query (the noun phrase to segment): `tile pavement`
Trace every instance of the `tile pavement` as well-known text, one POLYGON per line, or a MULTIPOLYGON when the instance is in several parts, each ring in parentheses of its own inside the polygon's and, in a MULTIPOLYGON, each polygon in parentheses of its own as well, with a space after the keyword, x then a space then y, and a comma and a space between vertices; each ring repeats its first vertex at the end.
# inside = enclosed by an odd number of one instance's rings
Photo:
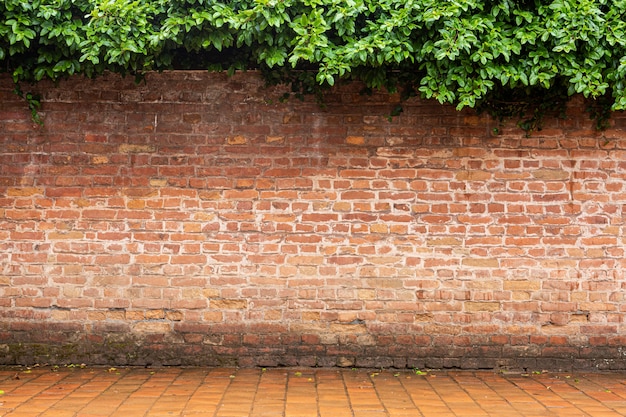
POLYGON ((71 417, 131 417, 138 416, 277 417, 282 416, 305 417, 460 417, 485 416, 514 417, 566 416, 618 417, 626 415, 626 373, 501 373, 485 371, 430 371, 422 375, 412 371, 385 370, 307 369, 159 368, 154 369, 124 368, 83 368, 70 366, 57 368, 0 368, 0 416, 15 417, 38 416, 71 417))

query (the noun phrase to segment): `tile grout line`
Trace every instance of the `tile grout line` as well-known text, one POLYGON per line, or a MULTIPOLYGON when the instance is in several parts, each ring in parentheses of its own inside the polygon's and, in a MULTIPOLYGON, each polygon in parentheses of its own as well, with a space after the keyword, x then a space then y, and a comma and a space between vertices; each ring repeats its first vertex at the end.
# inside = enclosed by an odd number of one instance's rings
MULTIPOLYGON (((215 412, 214 410, 213 417, 217 417, 219 416, 219 412, 222 407, 224 403, 224 400, 227 394, 229 389, 231 386, 233 382, 233 378, 229 378, 228 382, 224 388, 224 389, 221 396, 216 405, 215 412)), ((236 374, 235 372, 235 376, 236 378, 236 374)))
MULTIPOLYGON (((599 400, 588 394, 588 390, 583 390, 579 387, 568 382, 569 381, 564 381, 565 384, 574 389, 579 393, 583 395, 588 399, 592 401, 596 404, 600 405, 611 411, 617 413, 616 417, 620 416, 620 413, 616 411, 612 408, 607 406, 604 402, 599 400)), ((579 410, 585 414, 589 414, 585 409, 587 407, 574 400, 568 400, 560 393, 552 389, 541 380, 536 381, 544 386, 564 401, 566 401, 571 404, 579 410)), ((586 376, 582 376, 586 382, 601 389, 605 389, 602 387, 590 380, 586 376)))
POLYGON ((260 372, 257 372, 255 376, 256 381, 255 386, 255 390, 247 415, 252 415, 256 401, 257 397, 259 394, 260 387, 262 380, 262 375, 264 375, 260 372))
MULTIPOLYGON (((376 396, 378 400, 382 406, 388 416, 392 414, 391 413, 385 404, 385 402, 380 394, 378 387, 379 384, 377 383, 375 378, 370 374, 368 373, 369 377, 371 380, 374 387, 374 392, 376 392, 376 396)), ((413 400, 400 381, 397 381, 401 388, 414 406, 415 407, 413 400)), ((419 410, 420 416, 423 414, 419 410)), ((386 374, 383 378, 387 378, 386 374)))
MULTIPOLYGON (((25 403, 21 403, 11 410, 8 410, 6 416, 19 411, 19 409, 24 406, 27 406, 28 402, 35 399, 37 395, 41 393, 62 381, 67 378, 69 374, 65 374, 62 378, 57 381, 52 382, 34 393, 25 403)), ((21 382, 19 386, 14 389, 18 389, 25 386, 26 384, 34 382, 50 374, 44 373, 43 372, 33 379, 21 382)), ((44 411, 50 410, 54 405, 60 401, 60 399, 54 402, 47 407, 44 411)), ((15 393, 15 390, 13 390, 7 394, 15 393)), ((52 372, 51 375, 59 375, 52 372)))
MULTIPOLYGON (((155 374, 151 374, 143 381, 139 384, 135 390, 131 392, 127 395, 126 400, 128 400, 134 394, 140 391, 145 384, 151 381, 156 373, 155 374)), ((158 400, 158 397, 155 397, 155 398, 151 403, 142 416, 147 417, 149 414, 150 410, 158 400)), ((120 407, 124 406, 124 402, 122 402, 117 408, 114 413, 118 412, 120 407)), ((168 386, 164 388, 162 392, 165 392, 169 386, 168 384, 168 386)), ((109 388, 111 388, 116 384, 114 384, 109 388)))
MULTIPOLYGON (((103 389, 99 391, 99 394, 94 397, 79 410, 78 409, 77 414, 86 411, 88 411, 91 405, 105 394, 107 393, 122 381, 123 381, 123 376, 121 371, 118 376, 116 373, 116 379, 109 384, 103 389)), ((147 381, 145 381, 139 385, 132 391, 126 394, 124 400, 120 402, 110 414, 114 414, 118 412, 119 409, 130 396, 141 389, 141 386, 147 381)), ((110 371, 105 370, 101 370, 98 375, 102 375, 106 376, 110 371)), ((90 382, 95 380, 95 375, 94 377, 90 382)), ((144 417, 146 414, 144 412, 144 417)))
MULTIPOLYGON (((184 409, 183 408, 183 413, 189 412, 188 408, 193 405, 195 401, 201 401, 204 397, 205 394, 207 394, 206 389, 215 387, 220 385, 215 384, 216 375, 213 375, 217 372, 213 369, 205 372, 205 374, 192 394, 189 395, 189 398, 184 409)), ((218 399, 212 404, 215 409, 214 414, 217 410, 224 397, 226 389, 231 380, 229 378, 228 383, 224 384, 224 390, 220 389, 221 395, 219 399, 218 399)))
POLYGON ((418 404, 414 399, 412 392, 408 387, 405 379, 409 379, 413 377, 413 375, 411 374, 400 380, 400 383, 404 390, 406 392, 414 406, 415 410, 419 412, 421 417, 425 416, 424 415, 423 411, 421 409, 418 404))
POLYGON ((353 406, 353 401, 350 395, 350 394, 347 383, 346 382, 346 373, 341 373, 341 380, 344 394, 345 394, 347 401, 347 402, 351 416, 354 417, 355 415, 354 409, 353 406))
POLYGON ((381 396, 374 377, 372 376, 373 374, 372 373, 368 373, 368 378, 369 378, 371 382, 376 396, 386 415, 389 416, 390 414, 389 410, 382 398, 381 396))
MULTIPOLYGON (((79 392, 82 387, 87 384, 94 380, 97 374, 94 372, 94 374, 90 373, 90 378, 86 380, 81 382, 77 387, 70 392, 62 399, 56 402, 55 405, 59 404, 60 402, 69 398, 75 393, 79 392)), ((78 416, 78 411, 74 412, 74 416, 78 416)), ((68 376, 72 374, 68 373, 68 376)))
POLYGON ((451 414, 458 417, 456 412, 450 407, 447 401, 443 398, 439 392, 435 387, 431 381, 431 378, 425 376, 425 380, 428 385, 430 389, 439 399, 445 406, 449 411, 451 414))
MULTIPOLYGON (((214 415, 214 417, 219 417, 220 411, 225 404, 225 398, 229 393, 233 386, 237 384, 237 374, 239 371, 239 369, 235 369, 231 372, 231 376, 227 385, 224 390, 223 394, 220 399, 216 408, 214 415)), ((260 381, 260 377, 259 373, 255 373, 255 391, 247 411, 247 415, 251 415, 254 407, 254 400, 258 393, 259 385, 260 381)))
MULTIPOLYGON (((521 416, 524 414, 504 395, 500 393, 500 390, 494 388, 492 384, 484 378, 481 374, 476 374, 476 378, 492 392, 500 398, 514 411, 521 416)), ((519 390, 519 388, 507 380, 508 385, 517 390, 519 390)), ((504 380, 500 374, 499 378, 504 380)), ((550 412, 549 409, 545 411, 550 412)))
POLYGON ((319 392, 319 382, 320 384, 319 377, 319 373, 315 371, 314 376, 314 380, 315 382, 314 387, 315 391, 316 407, 316 413, 317 417, 321 417, 320 399, 319 392))
MULTIPOLYGON (((163 390, 160 397, 158 397, 152 402, 151 408, 155 406, 159 401, 168 391, 171 387, 175 385, 176 382, 185 377, 185 373, 180 371, 178 373, 163 390)), ((196 384, 194 391, 189 394, 184 397, 186 397, 185 404, 181 410, 182 414, 189 404, 194 394, 199 390, 202 385, 202 380, 196 384)), ((149 417, 150 409, 148 409, 144 416, 149 417)), ((145 383, 148 382, 151 378, 143 382, 145 383)), ((203 374, 203 380, 207 376, 203 374)))
MULTIPOLYGON (((467 389, 463 385, 459 379, 458 380, 458 375, 453 374, 451 377, 457 384, 461 390, 462 390, 471 398, 475 405, 479 407, 487 416, 492 414, 487 410, 477 401, 476 396, 467 389)), ((482 379, 476 373, 472 373, 471 377, 477 381, 480 382, 481 386, 480 388, 488 390, 491 393, 498 397, 498 399, 502 400, 508 403, 505 398, 491 388, 491 386, 482 379)), ((509 404, 513 410, 518 411, 510 404, 509 404)))
MULTIPOLYGON (((559 415, 555 411, 550 409, 543 401, 531 392, 530 388, 530 384, 526 384, 529 382, 540 385, 547 388, 547 386, 543 384, 539 381, 529 376, 524 379, 520 381, 524 381, 525 384, 521 384, 517 381, 507 378, 503 379, 508 382, 514 386, 517 390, 525 394, 525 396, 530 398, 537 404, 544 408, 546 412, 552 415, 559 415), (529 386, 526 388, 523 386, 525 385, 529 386)), ((582 412, 575 404, 567 400, 553 391, 551 391, 555 396, 564 401, 578 410, 582 412)))

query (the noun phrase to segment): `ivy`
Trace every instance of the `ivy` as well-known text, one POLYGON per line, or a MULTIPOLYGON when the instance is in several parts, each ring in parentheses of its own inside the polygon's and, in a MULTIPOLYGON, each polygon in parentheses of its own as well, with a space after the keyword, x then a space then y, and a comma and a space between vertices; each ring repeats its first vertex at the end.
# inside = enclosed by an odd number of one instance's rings
POLYGON ((21 89, 19 84, 16 84, 15 88, 14 93, 25 100, 31 113, 32 121, 41 126, 43 122, 38 112, 41 105, 41 98, 39 95, 35 95, 31 93, 24 93, 21 89))
POLYGON ((199 0, 5 0, 0 3, 0 71, 10 73, 17 84, 80 74, 92 77, 107 71, 138 75, 148 71, 172 69, 205 69, 231 72, 242 69, 260 69, 270 82, 290 84, 295 94, 317 94, 341 80, 360 80, 369 89, 402 90, 404 98, 416 95, 455 105, 459 110, 468 107, 490 112, 498 117, 518 117, 529 130, 538 128, 543 114, 564 104, 568 97, 579 94, 587 98, 600 125, 605 126, 611 111, 626 110, 626 0, 199 0))

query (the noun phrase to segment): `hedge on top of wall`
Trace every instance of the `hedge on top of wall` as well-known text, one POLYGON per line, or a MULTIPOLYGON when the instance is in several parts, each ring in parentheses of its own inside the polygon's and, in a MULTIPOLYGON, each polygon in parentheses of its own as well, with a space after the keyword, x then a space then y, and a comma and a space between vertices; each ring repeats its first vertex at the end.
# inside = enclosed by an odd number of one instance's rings
MULTIPOLYGON (((401 89, 407 96, 418 95, 462 107, 485 109, 500 117, 532 114, 525 128, 536 128, 537 114, 560 107, 570 95, 581 94, 588 98, 593 115, 601 122, 614 110, 626 109, 626 0, 445 0, 34 0, 7 0, 0 3, 0 71, 12 73, 16 83, 81 74, 92 76, 108 71, 139 75, 147 70, 188 69, 234 70, 253 68, 263 70, 270 82, 291 84, 296 93, 311 93, 342 80, 359 79, 369 88, 401 89)), ((32 108, 36 106, 36 98, 28 96, 32 108)))

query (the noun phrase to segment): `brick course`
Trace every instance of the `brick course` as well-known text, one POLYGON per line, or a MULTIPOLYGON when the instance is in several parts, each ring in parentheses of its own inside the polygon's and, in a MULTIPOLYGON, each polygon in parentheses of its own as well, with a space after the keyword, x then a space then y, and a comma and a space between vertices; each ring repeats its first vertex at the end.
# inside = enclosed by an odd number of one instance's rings
POLYGON ((144 84, 110 74, 92 81, 75 77, 55 85, 44 82, 32 87, 43 95, 42 127, 33 124, 24 103, 12 94, 11 80, 0 77, 0 347, 2 364, 58 363, 125 364, 363 366, 560 369, 624 369, 625 275, 626 137, 624 116, 616 114, 611 129, 596 133, 579 99, 574 100, 566 119, 549 118, 544 129, 527 136, 512 123, 501 125, 485 116, 417 100, 407 102, 400 117, 387 118, 400 99, 394 94, 359 95, 359 85, 339 86, 328 93, 323 108, 312 100, 281 102, 282 87, 266 88, 256 72, 227 76, 200 72, 149 73, 144 84))

